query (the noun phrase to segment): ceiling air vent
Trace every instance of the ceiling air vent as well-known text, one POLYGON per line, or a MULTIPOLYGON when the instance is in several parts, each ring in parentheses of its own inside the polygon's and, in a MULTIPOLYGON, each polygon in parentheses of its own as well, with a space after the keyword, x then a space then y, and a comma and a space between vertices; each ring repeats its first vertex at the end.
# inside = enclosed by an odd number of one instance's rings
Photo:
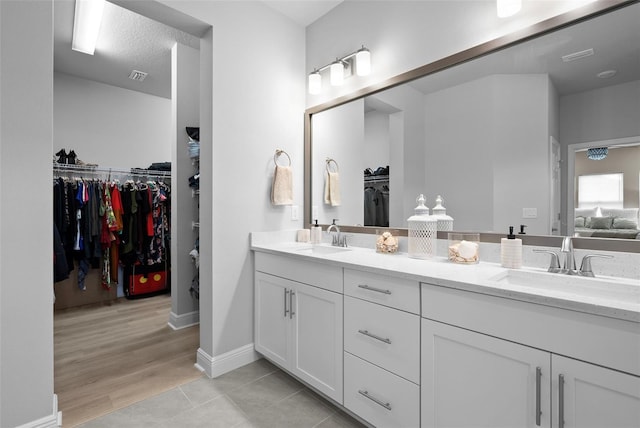
POLYGON ((565 62, 570 62, 576 60, 594 55, 594 50, 591 48, 582 51, 576 52, 562 56, 562 60, 565 62))
POLYGON ((136 70, 134 70, 130 73, 129 78, 135 81, 143 81, 146 77, 148 73, 136 70))

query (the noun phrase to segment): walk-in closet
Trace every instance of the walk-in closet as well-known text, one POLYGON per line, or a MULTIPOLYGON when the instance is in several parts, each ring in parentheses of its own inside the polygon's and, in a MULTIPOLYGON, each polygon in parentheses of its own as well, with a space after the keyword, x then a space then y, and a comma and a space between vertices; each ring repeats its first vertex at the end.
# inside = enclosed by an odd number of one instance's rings
POLYGON ((202 373, 194 367, 199 343, 199 73, 199 37, 126 9, 115 2, 106 1, 94 54, 72 49, 77 8, 75 0, 54 1, 54 121, 52 167, 54 255, 54 387, 65 428, 74 426, 198 378, 202 373))

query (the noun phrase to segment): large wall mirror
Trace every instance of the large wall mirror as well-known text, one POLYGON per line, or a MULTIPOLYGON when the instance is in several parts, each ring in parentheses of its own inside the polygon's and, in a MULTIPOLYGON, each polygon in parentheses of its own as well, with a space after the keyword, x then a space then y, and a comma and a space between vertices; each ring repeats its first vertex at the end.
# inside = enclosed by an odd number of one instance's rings
MULTIPOLYGON (((640 230, 638 226, 640 165, 640 2, 620 1, 606 7, 593 4, 576 19, 576 14, 565 14, 524 31, 520 40, 504 37, 393 78, 382 84, 307 110, 305 125, 305 213, 307 226, 316 219, 323 225, 335 218, 349 230, 374 234, 376 227, 406 228, 419 194, 424 194, 431 209, 441 194, 448 214, 454 218, 454 230, 504 234, 510 225, 526 224, 527 236, 546 237, 575 234, 586 237, 579 247, 640 252, 640 230), (578 176, 622 173, 622 200, 585 200, 588 182, 578 176), (625 232, 616 233, 612 220, 608 232, 588 230, 581 218, 594 217, 624 217, 628 221, 615 223, 625 232), (332 204, 325 194, 328 171, 339 171, 340 205, 332 204), (588 148, 608 147, 607 160, 587 160, 588 148)), ((538 244, 556 240, 537 239, 538 244)))

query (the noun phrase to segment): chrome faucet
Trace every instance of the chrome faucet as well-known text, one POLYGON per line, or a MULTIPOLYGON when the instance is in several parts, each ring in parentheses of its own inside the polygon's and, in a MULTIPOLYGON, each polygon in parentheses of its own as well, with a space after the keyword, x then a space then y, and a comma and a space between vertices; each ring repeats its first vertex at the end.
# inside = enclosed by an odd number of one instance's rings
POLYGON ((567 236, 563 238, 561 247, 560 252, 564 254, 564 259, 562 267, 562 272, 570 275, 577 274, 575 258, 572 240, 572 236, 567 236))
POLYGON ((327 227, 327 232, 332 238, 332 246, 347 247, 347 243, 346 236, 342 235, 338 226, 335 222, 339 219, 333 219, 332 224, 327 227), (330 233, 335 230, 336 234, 332 234, 330 233))
POLYGON ((593 254, 584 256, 579 271, 576 267, 575 257, 573 248, 572 237, 568 236, 563 238, 563 239, 560 251, 564 254, 564 259, 561 268, 560 263, 560 259, 557 253, 553 251, 534 249, 533 252, 546 253, 551 254, 551 261, 547 272, 591 277, 595 277, 591 267, 591 258, 613 258, 609 255, 601 255, 593 254))

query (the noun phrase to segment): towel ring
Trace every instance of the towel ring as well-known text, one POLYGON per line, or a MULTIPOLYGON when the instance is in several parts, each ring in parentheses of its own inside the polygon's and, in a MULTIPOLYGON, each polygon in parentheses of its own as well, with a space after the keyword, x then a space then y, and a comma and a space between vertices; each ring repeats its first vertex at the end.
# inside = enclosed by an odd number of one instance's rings
POLYGON ((335 171, 336 173, 339 172, 339 166, 335 160, 331 158, 327 158, 326 161, 326 169, 328 173, 331 172, 330 169, 330 165, 332 162, 335 166, 335 171))
POLYGON ((277 161, 280 155, 281 156, 283 154, 287 156, 289 163, 288 167, 289 166, 291 166, 291 159, 287 152, 283 150, 279 149, 276 149, 274 156, 274 162, 277 167, 278 165, 277 161))

